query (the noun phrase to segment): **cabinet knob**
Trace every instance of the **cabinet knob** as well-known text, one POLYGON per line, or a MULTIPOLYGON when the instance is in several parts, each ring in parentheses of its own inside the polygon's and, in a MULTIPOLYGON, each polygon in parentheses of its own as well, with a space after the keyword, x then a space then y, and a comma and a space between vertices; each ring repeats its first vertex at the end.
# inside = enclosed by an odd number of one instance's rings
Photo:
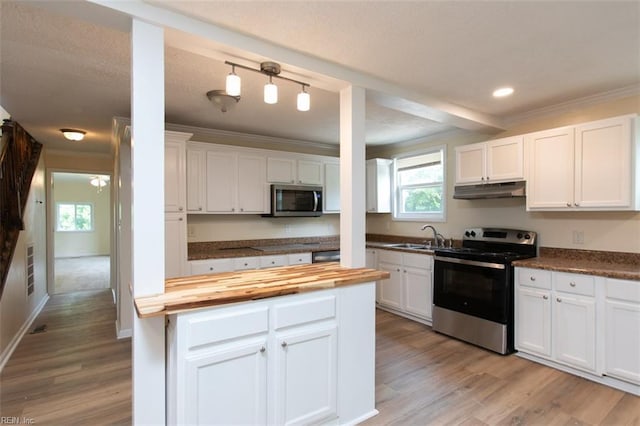
POLYGON ((202 211, 202 207, 198 207, 198 210, 201 211, 202 211))
POLYGON ((183 207, 179 207, 178 209, 179 211, 183 211, 183 207))
POLYGON ((405 273, 408 271, 406 269, 402 271, 405 273))
POLYGON ((209 267, 209 270, 212 271, 215 269, 213 267, 209 267))
POLYGON ((281 344, 282 348, 286 348, 288 345, 286 341, 283 341, 281 344))
POLYGON ((578 203, 574 203, 575 208, 576 207, 579 207, 580 204, 578 203))
POLYGON ((248 262, 247 264, 245 261, 244 266, 248 266, 248 262))
POLYGON ((266 349, 263 345, 260 349, 260 352, 263 353, 267 350, 266 349))
POLYGON ((180 216, 179 221, 183 221, 183 218, 181 217, 180 216))
POLYGON ((397 268, 397 272, 400 272, 400 268, 397 268))
POLYGON ((548 296, 547 295, 543 295, 543 299, 546 300, 548 300, 548 296))
POLYGON ((530 280, 533 281, 537 280, 536 279, 534 276, 530 276, 530 280))
POLYGON ((571 207, 571 203, 566 203, 567 207, 571 207))
POLYGON ((240 211, 242 212, 245 210, 242 208, 240 208, 240 211))
POLYGON ((235 208, 232 208, 231 211, 234 212, 235 212, 235 208))
POLYGON ((481 177, 481 180, 483 181, 486 179, 483 177, 481 177))
POLYGON ((558 300, 556 301, 560 303, 563 301, 559 298, 555 299, 558 300))
POLYGON ((575 282, 570 282, 570 286, 573 287, 577 286, 576 285, 575 282))

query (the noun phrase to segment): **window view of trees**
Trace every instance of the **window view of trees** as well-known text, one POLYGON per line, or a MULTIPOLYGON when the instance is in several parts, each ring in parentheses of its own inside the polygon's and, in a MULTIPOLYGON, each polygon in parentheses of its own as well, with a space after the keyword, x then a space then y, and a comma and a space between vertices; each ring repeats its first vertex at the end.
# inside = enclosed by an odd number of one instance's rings
POLYGON ((438 149, 433 151, 396 159, 395 168, 396 197, 395 210, 396 217, 407 217, 418 218, 422 215, 443 215, 444 208, 443 197, 444 180, 443 149, 438 149))
POLYGON ((59 203, 57 206, 57 231, 92 231, 93 228, 92 204, 68 203, 59 203))

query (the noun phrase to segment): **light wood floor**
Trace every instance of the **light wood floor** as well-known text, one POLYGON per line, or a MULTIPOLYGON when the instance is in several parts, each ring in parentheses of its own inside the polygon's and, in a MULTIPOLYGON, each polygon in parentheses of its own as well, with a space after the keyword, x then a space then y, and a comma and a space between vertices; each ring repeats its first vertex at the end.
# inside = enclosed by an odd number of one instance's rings
POLYGON ((31 419, 37 424, 48 425, 73 425, 131 424, 131 339, 117 340, 115 336, 115 308, 110 290, 99 290, 53 295, 34 323, 34 328, 39 325, 46 325, 46 331, 35 334, 27 334, 19 345, 0 375, 0 415, 31 419))
MULTIPOLYGON (((439 425, 443 424, 474 425, 584 425, 589 424, 640 425, 640 398, 511 355, 505 357, 435 333, 428 327, 379 310, 377 314, 376 405, 381 414, 367 421, 365 425, 439 425)), ((130 340, 115 340, 114 330, 115 312, 109 291, 86 291, 53 296, 34 325, 47 324, 47 332, 26 336, 0 376, 0 415, 31 418, 38 424, 55 425, 82 424, 86 425, 131 424, 131 387, 130 340)))
POLYGON ((432 425, 450 424, 481 425, 580 425, 592 424, 615 425, 640 425, 640 398, 512 355, 502 356, 433 332, 431 328, 379 310, 377 314, 376 371, 376 407, 381 413, 364 424, 369 425, 432 425))

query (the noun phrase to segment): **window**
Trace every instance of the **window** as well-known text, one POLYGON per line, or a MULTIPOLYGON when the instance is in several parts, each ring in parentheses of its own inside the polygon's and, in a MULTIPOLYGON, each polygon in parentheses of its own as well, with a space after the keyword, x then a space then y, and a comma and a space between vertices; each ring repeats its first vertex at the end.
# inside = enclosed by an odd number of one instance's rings
POLYGON ((445 147, 438 147, 430 150, 394 157, 394 219, 407 220, 430 220, 445 221, 445 187, 444 183, 445 169, 444 165, 445 147))
POLYGON ((57 231, 67 232, 70 231, 93 231, 93 206, 88 203, 57 203, 57 231))

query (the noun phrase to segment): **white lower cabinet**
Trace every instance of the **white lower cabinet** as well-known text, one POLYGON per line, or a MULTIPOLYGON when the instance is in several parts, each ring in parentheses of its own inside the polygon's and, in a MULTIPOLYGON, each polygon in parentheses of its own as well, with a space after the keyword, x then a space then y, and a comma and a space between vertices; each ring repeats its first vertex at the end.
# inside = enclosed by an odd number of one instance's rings
POLYGON ((610 279, 587 275, 523 268, 516 268, 515 331, 515 345, 520 354, 526 357, 635 394, 640 396, 640 282, 610 279))
POLYGON ((187 236, 186 213, 173 213, 165 212, 165 278, 172 278, 184 276, 187 272, 187 236))
POLYGON ((640 282, 611 279, 606 279, 605 317, 605 334, 606 338, 605 365, 605 374, 640 386, 640 282))
POLYGON ((340 424, 361 421, 374 414, 375 340, 374 283, 274 298, 170 315, 167 330, 167 424, 198 424, 221 425, 239 424, 264 425, 293 425, 330 423, 340 424))
POLYGON ((397 313, 403 314, 426 321, 431 321, 432 316, 433 262, 433 257, 425 254, 417 254, 386 250, 377 250, 377 269, 383 270, 390 273, 390 279, 378 281, 377 300, 380 307, 389 308, 397 313))

